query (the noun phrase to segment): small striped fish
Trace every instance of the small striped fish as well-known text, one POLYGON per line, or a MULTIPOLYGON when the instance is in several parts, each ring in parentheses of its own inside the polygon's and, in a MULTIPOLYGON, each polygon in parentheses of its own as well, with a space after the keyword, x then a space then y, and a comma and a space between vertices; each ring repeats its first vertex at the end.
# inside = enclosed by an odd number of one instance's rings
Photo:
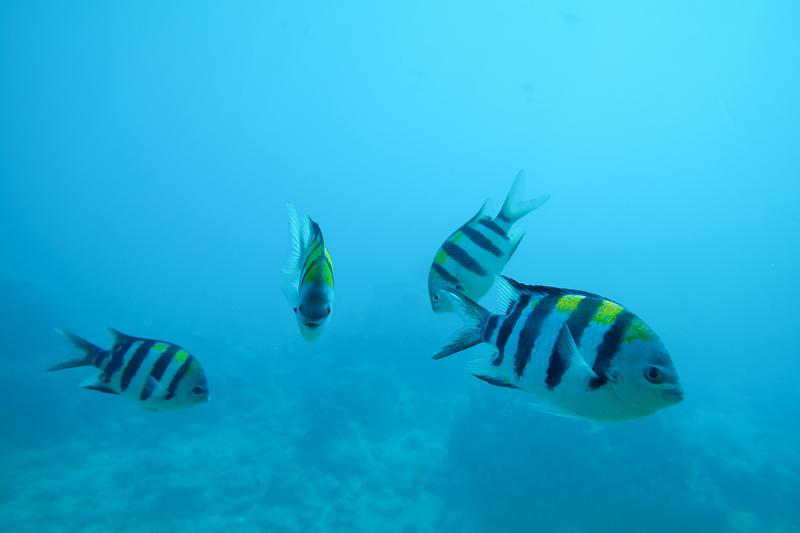
POLYGON ((624 420, 642 417, 682 401, 683 391, 671 359, 659 338, 642 320, 619 304, 591 293, 550 287, 525 285, 501 276, 497 280, 498 292, 507 309, 505 316, 493 314, 462 294, 448 288, 442 291, 466 324, 450 343, 432 357, 439 359, 480 343, 487 343, 499 349, 495 355, 469 363, 466 368, 477 377, 493 385, 522 389, 539 399, 532 406, 551 414, 596 420, 624 420))
POLYGON ((47 368, 48 372, 77 367, 90 366, 97 368, 100 373, 85 380, 80 387, 106 393, 121 395, 133 401, 138 407, 153 411, 171 411, 184 409, 209 401, 209 391, 204 370, 196 359, 181 347, 171 343, 129 336, 110 328, 114 338, 114 345, 109 351, 98 347, 66 330, 56 329, 70 344, 80 352, 80 357, 63 361, 47 368))
POLYGON ((525 233, 524 229, 510 235, 511 228, 515 222, 548 201, 549 194, 525 201, 521 199, 524 187, 524 173, 522 169, 516 177, 499 214, 493 219, 488 215, 489 201, 485 202, 479 213, 457 230, 446 240, 435 255, 429 274, 428 283, 429 295, 433 311, 439 313, 452 312, 453 309, 448 300, 442 297, 439 291, 446 287, 454 288, 461 293, 476 301, 482 297, 491 289, 495 276, 501 274, 508 261, 518 246, 525 233))
POLYGON ((299 331, 304 341, 313 342, 318 338, 327 324, 333 302, 333 268, 329 253, 324 243, 320 227, 306 215, 301 220, 292 204, 288 202, 290 235, 290 251, 283 270, 282 287, 285 296, 295 312, 299 331))

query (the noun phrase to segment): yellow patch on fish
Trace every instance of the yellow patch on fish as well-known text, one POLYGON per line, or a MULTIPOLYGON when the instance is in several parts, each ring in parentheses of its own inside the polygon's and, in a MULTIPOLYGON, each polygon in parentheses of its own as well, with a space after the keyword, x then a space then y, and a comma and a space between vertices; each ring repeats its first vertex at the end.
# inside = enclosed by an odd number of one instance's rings
POLYGON ((177 363, 181 363, 185 361, 189 356, 188 352, 182 349, 178 350, 173 359, 173 361, 177 363))
POLYGON ((315 246, 317 241, 312 244, 313 249, 306 259, 306 264, 309 264, 316 260, 323 252, 323 246, 315 246))
POLYGON ((626 330, 623 340, 629 342, 636 340, 648 341, 656 339, 655 333, 642 321, 637 318, 633 320, 626 330))
POLYGON ((571 313, 575 311, 578 305, 585 297, 581 295, 565 295, 558 300, 556 308, 558 312, 565 313, 571 313))
POLYGON ((623 307, 612 302, 604 300, 594 315, 591 319, 593 321, 603 325, 607 325, 612 323, 623 309, 623 307))
POLYGON ((163 343, 155 343, 151 349, 159 352, 163 352, 167 350, 169 346, 163 343))
POLYGON ((333 286, 333 279, 332 272, 327 263, 319 261, 320 262, 315 262, 307 272, 304 278, 304 282, 311 282, 322 283, 333 286))
POLYGON ((190 363, 188 368, 184 376, 188 376, 196 373, 201 371, 202 369, 199 364, 196 360, 192 360, 190 363))
MULTIPOLYGON (((434 262, 442 267, 449 257, 449 256, 443 249, 439 249, 434 258, 434 262)), ((441 277, 435 270, 431 270, 439 277, 441 277)))

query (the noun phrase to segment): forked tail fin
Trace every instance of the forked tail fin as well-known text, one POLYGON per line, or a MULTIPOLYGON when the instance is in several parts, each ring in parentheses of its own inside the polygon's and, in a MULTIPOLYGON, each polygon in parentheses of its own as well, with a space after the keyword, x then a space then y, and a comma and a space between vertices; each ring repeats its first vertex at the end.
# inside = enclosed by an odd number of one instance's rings
POLYGON ((75 347, 80 352, 80 356, 72 359, 65 360, 45 368, 44 371, 48 372, 77 367, 86 366, 92 366, 98 355, 104 351, 104 350, 96 346, 68 331, 56 328, 55 331, 63 336, 65 340, 75 347))
POLYGON ((465 324, 463 328, 454 334, 449 342, 433 355, 433 359, 440 359, 483 342, 481 334, 485 321, 491 316, 490 312, 466 296, 457 291, 450 288, 443 288, 440 292, 448 299, 457 314, 461 317, 465 324))
POLYGON ((520 170, 515 179, 499 214, 498 218, 509 225, 513 225, 519 219, 541 206, 549 200, 550 196, 549 194, 544 195, 527 200, 523 200, 522 196, 524 188, 524 170, 520 170))

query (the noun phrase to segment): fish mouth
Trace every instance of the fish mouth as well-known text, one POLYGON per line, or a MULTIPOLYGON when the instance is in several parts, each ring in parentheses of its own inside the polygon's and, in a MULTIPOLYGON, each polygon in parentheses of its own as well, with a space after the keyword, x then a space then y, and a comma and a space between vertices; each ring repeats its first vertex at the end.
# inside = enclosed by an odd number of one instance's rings
POLYGON ((322 326, 323 325, 322 321, 318 321, 306 320, 302 323, 307 327, 308 327, 312 329, 316 329, 322 326))
POLYGON ((666 389, 661 392, 662 399, 668 402, 674 403, 678 403, 682 402, 684 397, 684 393, 682 389, 666 389))

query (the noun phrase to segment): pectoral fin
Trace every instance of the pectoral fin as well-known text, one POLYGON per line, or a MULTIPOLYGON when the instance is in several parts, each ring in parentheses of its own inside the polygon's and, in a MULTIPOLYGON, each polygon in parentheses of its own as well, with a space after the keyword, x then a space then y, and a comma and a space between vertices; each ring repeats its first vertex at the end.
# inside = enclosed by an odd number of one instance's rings
POLYGON ((572 373, 573 377, 577 373, 578 378, 583 385, 588 390, 590 382, 598 377, 580 353, 572 335, 567 325, 563 324, 561 329, 555 346, 557 355, 561 358, 568 372, 572 373))
POLYGON ((142 390, 148 394, 142 396, 149 397, 162 397, 166 396, 167 392, 166 388, 164 386, 151 376, 149 376, 142 390))

